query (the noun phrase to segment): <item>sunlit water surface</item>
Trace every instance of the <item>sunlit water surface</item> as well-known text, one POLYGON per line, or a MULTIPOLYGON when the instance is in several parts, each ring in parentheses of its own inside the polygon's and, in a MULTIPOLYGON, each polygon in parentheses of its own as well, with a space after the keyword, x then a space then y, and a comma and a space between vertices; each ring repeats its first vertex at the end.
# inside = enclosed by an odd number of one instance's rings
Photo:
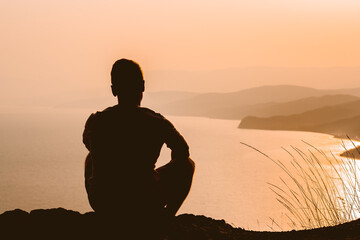
MULTIPOLYGON (((211 119, 195 117, 179 117, 167 116, 189 142, 191 155, 196 164, 196 170, 191 191, 179 213, 190 213, 204 215, 218 219, 224 219, 233 226, 256 230, 270 230, 269 226, 273 226, 270 216, 285 230, 289 228, 288 221, 284 216, 285 209, 277 202, 274 194, 269 189, 268 182, 277 183, 284 174, 276 165, 263 155, 255 150, 242 144, 243 142, 260 150, 273 158, 286 162, 290 160, 290 156, 281 147, 290 149, 292 145, 306 152, 309 147, 303 141, 310 143, 320 149, 338 154, 342 152, 341 141, 329 135, 304 132, 247 130, 237 128, 240 121, 211 119)), ((41 109, 25 109, 21 114, 14 111, 2 114, 0 120, 0 212, 20 208, 28 211, 32 209, 62 207, 83 212, 91 211, 84 188, 83 165, 87 151, 82 143, 82 133, 84 124, 91 110, 41 109)), ((164 164, 170 159, 170 151, 164 147, 157 166, 164 164)), ((351 148, 351 144, 345 140, 347 147, 351 148)))

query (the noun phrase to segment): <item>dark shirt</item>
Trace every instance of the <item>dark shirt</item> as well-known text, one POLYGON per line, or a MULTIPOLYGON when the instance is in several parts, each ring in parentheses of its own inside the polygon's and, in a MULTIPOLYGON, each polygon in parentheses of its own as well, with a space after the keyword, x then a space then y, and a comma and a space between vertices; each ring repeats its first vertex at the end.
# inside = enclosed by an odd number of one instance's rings
POLYGON ((171 149, 171 156, 174 161, 183 161, 189 158, 189 148, 184 138, 167 119, 160 114, 146 108, 138 107, 125 107, 118 105, 108 108, 101 112, 92 113, 86 123, 83 135, 83 141, 85 145, 90 152, 93 163, 92 181, 102 189, 116 188, 120 187, 124 189, 127 185, 131 188, 143 186, 152 176, 157 159, 164 143, 171 149))

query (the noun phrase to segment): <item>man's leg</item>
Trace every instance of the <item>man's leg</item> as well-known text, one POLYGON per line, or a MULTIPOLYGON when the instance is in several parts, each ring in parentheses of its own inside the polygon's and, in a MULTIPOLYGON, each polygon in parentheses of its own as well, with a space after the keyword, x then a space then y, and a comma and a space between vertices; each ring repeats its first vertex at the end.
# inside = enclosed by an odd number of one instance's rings
POLYGON ((97 210, 95 209, 96 207, 95 200, 91 183, 91 179, 93 175, 93 161, 90 152, 86 157, 84 170, 85 174, 85 186, 88 197, 89 203, 93 210, 97 210))
POLYGON ((189 158, 188 160, 183 162, 179 162, 175 160, 172 160, 167 164, 155 170, 159 173, 161 186, 163 188, 166 206, 166 211, 169 216, 174 216, 181 206, 188 194, 190 190, 193 176, 195 168, 195 163, 189 158))

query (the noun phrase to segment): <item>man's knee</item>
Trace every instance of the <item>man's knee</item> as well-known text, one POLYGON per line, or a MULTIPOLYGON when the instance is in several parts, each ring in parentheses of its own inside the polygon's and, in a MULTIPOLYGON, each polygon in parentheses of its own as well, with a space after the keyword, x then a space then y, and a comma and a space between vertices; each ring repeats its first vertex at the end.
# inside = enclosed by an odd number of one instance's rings
POLYGON ((188 161, 188 169, 190 170, 188 170, 193 176, 195 169, 195 163, 189 156, 187 163, 188 161))
POLYGON ((178 174, 185 176, 193 178, 191 177, 193 176, 195 169, 195 162, 189 157, 184 161, 180 161, 175 163, 174 166, 178 174))
POLYGON ((189 156, 188 160, 189 164, 193 167, 191 168, 195 170, 195 163, 189 156))
POLYGON ((184 180, 182 180, 183 182, 181 183, 185 185, 183 186, 188 186, 189 189, 192 183, 193 177, 195 170, 195 162, 190 158, 188 158, 187 161, 185 161, 181 171, 178 173, 183 176, 180 178, 184 180))

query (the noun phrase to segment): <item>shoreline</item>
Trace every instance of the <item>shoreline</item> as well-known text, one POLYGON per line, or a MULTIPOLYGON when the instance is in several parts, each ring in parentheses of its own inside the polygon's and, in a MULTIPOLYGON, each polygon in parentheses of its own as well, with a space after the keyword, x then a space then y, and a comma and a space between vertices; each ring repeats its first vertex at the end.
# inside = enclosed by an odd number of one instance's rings
MULTIPOLYGON (((279 129, 272 129, 252 128, 240 127, 240 123, 237 128, 238 129, 251 130, 273 131, 283 131, 298 132, 302 132, 313 133, 329 135, 330 136, 337 139, 351 141, 360 143, 360 139, 357 137, 353 139, 351 137, 350 139, 348 135, 336 135, 331 133, 318 131, 299 130, 279 129)), ((338 154, 340 157, 351 158, 358 160, 360 160, 360 145, 355 148, 354 146, 351 148, 338 154)))

